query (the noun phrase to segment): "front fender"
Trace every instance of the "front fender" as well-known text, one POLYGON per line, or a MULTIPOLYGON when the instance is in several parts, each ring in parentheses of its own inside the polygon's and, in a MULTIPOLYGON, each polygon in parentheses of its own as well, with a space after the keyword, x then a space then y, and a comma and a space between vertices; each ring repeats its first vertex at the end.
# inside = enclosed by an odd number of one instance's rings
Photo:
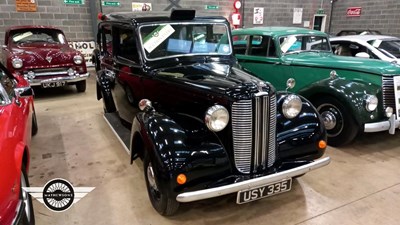
POLYGON ((306 88, 299 91, 299 93, 308 99, 312 102, 319 98, 323 97, 324 95, 333 97, 337 99, 347 108, 358 125, 361 126, 365 123, 370 122, 376 121, 383 116, 382 112, 378 110, 372 112, 368 112, 365 108, 365 96, 369 94, 377 96, 379 100, 379 104, 377 109, 381 109, 380 104, 382 104, 381 93, 381 87, 374 84, 369 83, 358 80, 347 80, 343 78, 337 78, 333 79, 329 78, 328 79, 324 79, 310 85, 306 88), (371 119, 371 115, 375 118, 376 119, 371 119))
POLYGON ((138 113, 133 122, 131 142, 131 160, 138 156, 142 156, 149 154, 158 171, 162 176, 165 190, 174 196, 185 188, 198 189, 206 188, 207 183, 231 173, 231 167, 227 153, 215 134, 207 130, 201 128, 205 126, 195 118, 182 114, 174 115, 173 119, 170 117, 161 113, 153 112, 138 113), (187 178, 187 182, 183 185, 177 185, 175 177, 183 172, 187 178), (181 124, 182 120, 186 122, 181 124))
POLYGON ((287 95, 285 92, 278 92, 277 97, 277 138, 276 142, 278 145, 278 158, 280 161, 297 160, 313 160, 319 158, 324 154, 325 150, 318 147, 318 144, 320 140, 327 141, 327 136, 326 131, 322 120, 319 114, 314 107, 308 100, 301 96, 299 96, 302 101, 302 109, 298 116, 292 119, 287 119, 282 112, 282 105, 287 95))

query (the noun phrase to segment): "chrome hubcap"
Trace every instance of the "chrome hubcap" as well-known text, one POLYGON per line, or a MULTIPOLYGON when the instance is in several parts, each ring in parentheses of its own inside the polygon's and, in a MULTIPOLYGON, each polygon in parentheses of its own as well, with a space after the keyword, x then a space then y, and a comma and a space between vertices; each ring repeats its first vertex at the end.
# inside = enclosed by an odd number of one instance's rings
POLYGON ((155 177, 153 169, 151 164, 150 162, 147 168, 147 177, 149 184, 151 187, 153 189, 157 191, 158 191, 158 189, 155 179, 155 177))
POLYGON ((324 124, 327 131, 327 136, 332 138, 337 136, 341 134, 344 128, 344 122, 343 116, 339 109, 334 105, 329 103, 327 103, 320 105, 317 109, 318 111, 321 115, 323 119, 324 124))
POLYGON ((323 119, 324 124, 326 129, 329 130, 333 129, 336 125, 336 119, 335 115, 332 112, 328 111, 324 111, 326 112, 322 112, 321 115, 323 119))

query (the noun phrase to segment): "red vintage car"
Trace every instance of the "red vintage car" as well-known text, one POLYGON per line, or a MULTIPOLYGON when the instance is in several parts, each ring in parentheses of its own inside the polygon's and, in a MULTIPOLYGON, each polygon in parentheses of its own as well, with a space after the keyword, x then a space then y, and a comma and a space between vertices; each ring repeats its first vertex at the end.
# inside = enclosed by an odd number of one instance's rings
POLYGON ((29 186, 28 177, 28 171, 30 154, 29 153, 30 149, 31 135, 36 134, 38 130, 34 108, 33 99, 33 92, 29 84, 23 77, 19 76, 14 77, 0 62, 0 225, 19 224, 34 224, 34 217, 31 197, 21 188, 29 186))
POLYGON ((11 73, 16 73, 28 80, 31 86, 40 86, 44 88, 65 86, 66 85, 76 85, 78 92, 84 92, 86 89, 86 80, 89 76, 83 55, 78 51, 70 47, 62 30, 53 27, 43 26, 15 26, 6 30, 5 37, 5 44, 2 49, 1 62, 9 69, 11 73))

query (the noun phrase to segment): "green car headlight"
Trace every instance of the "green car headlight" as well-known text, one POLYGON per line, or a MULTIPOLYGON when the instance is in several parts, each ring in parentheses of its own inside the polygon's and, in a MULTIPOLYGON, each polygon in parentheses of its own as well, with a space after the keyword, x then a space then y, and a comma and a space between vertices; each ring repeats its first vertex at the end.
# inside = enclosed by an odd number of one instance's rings
POLYGON ((365 107, 367 111, 371 112, 375 110, 377 108, 378 104, 378 98, 374 95, 366 95, 365 102, 365 107))

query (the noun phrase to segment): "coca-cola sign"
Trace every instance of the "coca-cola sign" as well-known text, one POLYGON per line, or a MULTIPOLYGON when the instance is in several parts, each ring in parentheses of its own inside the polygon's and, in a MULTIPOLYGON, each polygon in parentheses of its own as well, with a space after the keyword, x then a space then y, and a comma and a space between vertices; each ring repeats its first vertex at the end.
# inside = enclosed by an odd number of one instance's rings
POLYGON ((350 17, 357 17, 361 16, 361 7, 350 7, 348 8, 347 9, 347 16, 350 17))

